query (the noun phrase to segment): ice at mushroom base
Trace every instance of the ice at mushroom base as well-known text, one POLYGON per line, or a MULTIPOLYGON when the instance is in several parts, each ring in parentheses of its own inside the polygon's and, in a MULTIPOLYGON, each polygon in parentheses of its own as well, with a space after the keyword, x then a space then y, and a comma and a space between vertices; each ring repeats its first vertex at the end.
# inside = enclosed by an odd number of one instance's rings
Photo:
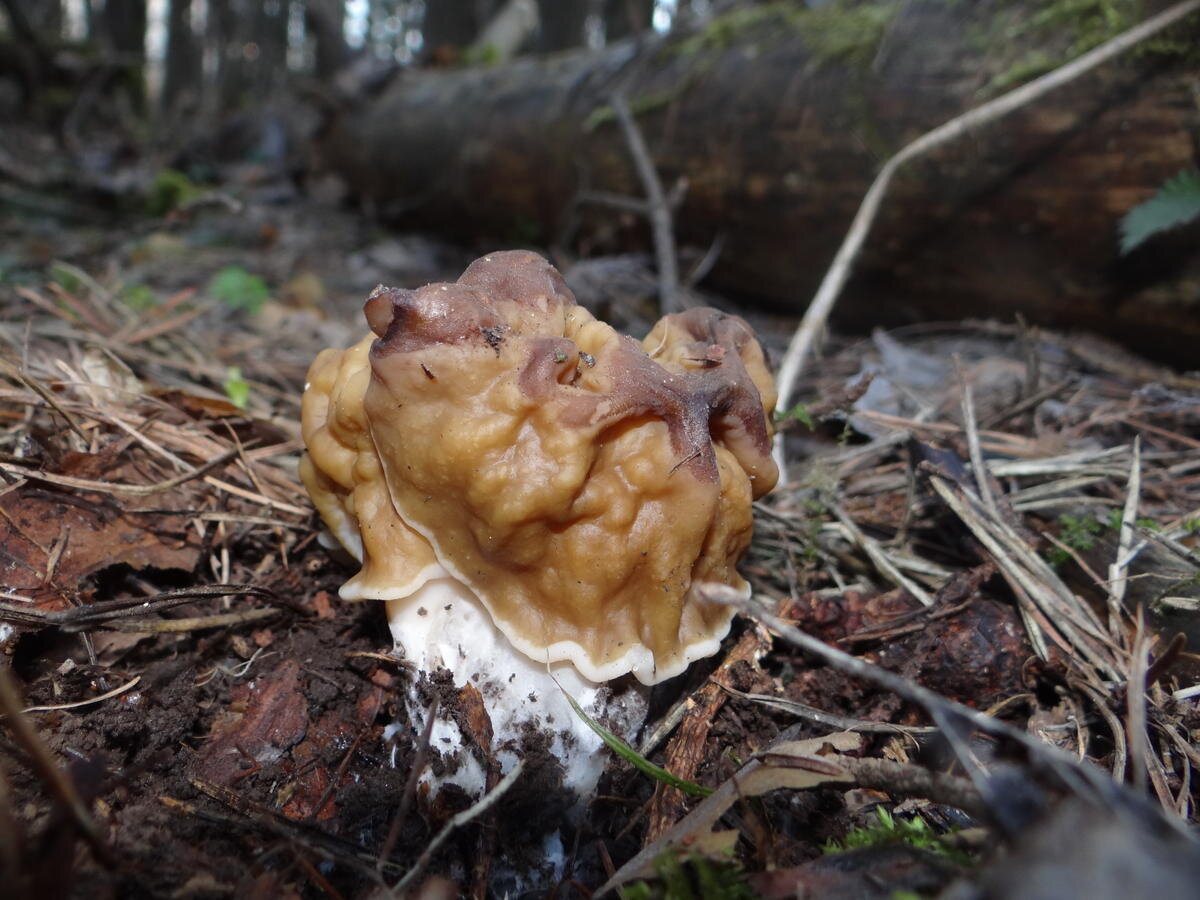
POLYGON ((340 590, 344 600, 384 599, 397 647, 418 673, 409 696, 410 718, 418 729, 435 684, 477 688, 491 725, 468 734, 445 702, 433 727, 432 750, 452 748, 439 783, 451 781, 473 796, 487 790, 490 764, 510 769, 533 732, 548 738, 565 786, 583 802, 592 796, 606 760, 599 737, 571 710, 564 692, 612 730, 632 737, 643 721, 647 687, 683 672, 692 661, 716 652, 731 623, 732 610, 701 599, 698 586, 715 583, 749 591, 735 566, 752 538, 751 502, 775 485, 769 417, 776 395, 760 346, 745 321, 707 308, 664 317, 641 343, 619 334, 577 304, 556 269, 537 254, 513 250, 480 258, 454 283, 373 291, 363 309, 372 333, 350 349, 322 351, 311 367, 302 405, 302 478, 329 531, 362 565, 340 590))

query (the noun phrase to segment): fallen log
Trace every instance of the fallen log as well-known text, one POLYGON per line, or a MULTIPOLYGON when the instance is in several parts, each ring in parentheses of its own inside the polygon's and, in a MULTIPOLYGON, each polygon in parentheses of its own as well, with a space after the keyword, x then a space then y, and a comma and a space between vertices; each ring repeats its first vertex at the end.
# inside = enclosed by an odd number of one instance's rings
MULTIPOLYGON (((837 4, 813 10, 788 2, 738 8, 692 34, 628 39, 605 48, 457 70, 404 70, 386 90, 336 115, 319 145, 323 160, 388 218, 471 241, 555 243, 575 223, 595 247, 644 240, 645 224, 613 226, 612 211, 578 206, 581 191, 639 194, 638 178, 611 109, 614 94, 629 99, 665 186, 686 178, 687 194, 675 220, 678 239, 704 247, 721 235, 725 245, 709 281, 716 289, 769 300, 798 314, 809 301, 866 189, 883 160, 913 138, 1011 85, 1103 38, 1092 19, 1047 18, 1054 0, 985 0, 969 4, 916 0, 908 3, 837 4)), ((1116 226, 1120 216, 1178 171, 1194 164, 1200 120, 1194 98, 1198 23, 1188 21, 1166 40, 1105 68, 901 172, 834 317, 846 328, 983 315, 1098 331, 1163 360, 1194 366, 1200 327, 1198 229, 1163 235, 1125 259, 1119 256, 1116 226)))

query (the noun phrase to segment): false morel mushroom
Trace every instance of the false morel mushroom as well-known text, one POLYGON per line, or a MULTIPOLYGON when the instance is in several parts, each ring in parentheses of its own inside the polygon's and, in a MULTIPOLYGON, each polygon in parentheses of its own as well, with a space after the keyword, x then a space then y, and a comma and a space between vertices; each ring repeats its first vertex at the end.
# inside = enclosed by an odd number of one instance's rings
MULTIPOLYGON (((749 591, 735 566, 752 538, 751 501, 770 490, 778 476, 770 455, 774 387, 757 340, 744 320, 707 308, 666 316, 641 343, 617 333, 577 304, 558 272, 537 254, 515 251, 490 254, 474 262, 457 282, 411 290, 376 288, 364 306, 372 335, 345 351, 325 350, 312 365, 303 403, 303 480, 328 529, 362 566, 340 591, 344 599, 385 599, 396 645, 425 678, 448 669, 456 686, 475 685, 489 714, 496 756, 509 767, 531 725, 549 735, 567 787, 587 797, 603 768, 599 739, 570 711, 562 692, 573 694, 590 714, 635 729, 644 713, 644 686, 661 682, 715 651, 731 625, 732 609, 703 599, 699 587, 714 583, 749 591)), ((483 763, 466 759, 454 777, 471 794, 485 786, 483 763)), ((463 736, 449 716, 435 728, 434 749, 463 736)), ((410 710, 417 721, 421 707, 414 692, 410 710)))

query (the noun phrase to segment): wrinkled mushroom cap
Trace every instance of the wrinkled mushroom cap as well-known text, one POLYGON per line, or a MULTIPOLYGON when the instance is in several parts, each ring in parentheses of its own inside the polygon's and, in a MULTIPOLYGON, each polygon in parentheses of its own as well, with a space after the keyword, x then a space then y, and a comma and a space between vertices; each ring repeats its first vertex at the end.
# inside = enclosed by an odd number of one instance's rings
POLYGON ((302 436, 308 450, 299 463, 300 476, 321 517, 338 541, 362 564, 360 571, 339 590, 344 600, 399 599, 410 595, 430 579, 443 574, 429 543, 404 523, 393 505, 365 416, 363 398, 371 376, 368 354, 373 337, 366 338, 347 350, 322 350, 310 368, 301 413, 302 436))
MULTIPOLYGON (((339 539, 356 517, 363 535, 363 568, 355 596, 364 596, 383 571, 381 540, 387 495, 399 517, 398 553, 411 552, 411 530, 424 537, 440 565, 473 590, 513 645, 537 661, 570 660, 584 676, 599 682, 631 672, 648 685, 680 673, 693 660, 715 652, 731 621, 731 609, 702 600, 694 587, 709 582, 747 589, 735 566, 751 538, 751 500, 771 489, 776 479, 767 414, 775 395, 758 345, 744 321, 707 309, 664 318, 641 346, 578 307, 558 272, 537 254, 515 251, 480 258, 453 284, 432 284, 415 291, 377 289, 366 302, 365 315, 378 338, 369 347, 370 378, 362 374, 363 345, 316 361, 305 400, 306 483, 326 521, 339 539)), ((418 550, 412 563, 394 563, 400 580, 410 585, 430 559, 418 550)))

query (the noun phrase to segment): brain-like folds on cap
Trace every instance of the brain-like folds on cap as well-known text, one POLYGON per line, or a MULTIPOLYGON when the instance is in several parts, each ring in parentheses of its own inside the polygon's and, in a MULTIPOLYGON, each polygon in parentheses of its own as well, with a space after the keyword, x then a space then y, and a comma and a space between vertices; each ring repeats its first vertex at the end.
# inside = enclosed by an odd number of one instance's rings
POLYGON ((343 597, 394 599, 412 591, 441 566, 474 590, 512 644, 537 661, 571 660, 584 676, 600 682, 632 671, 651 684, 681 672, 693 659, 714 653, 732 618, 730 608, 705 602, 694 588, 709 582, 747 588, 734 567, 751 540, 751 500, 770 490, 776 479, 767 414, 776 398, 759 345, 744 320, 705 308, 664 317, 641 344, 596 320, 576 302, 556 270, 535 253, 494 253, 473 263, 455 284, 430 284, 417 290, 376 289, 366 303, 365 314, 375 336, 346 351, 325 351, 313 365, 304 402, 304 433, 309 452, 301 471, 315 503, 336 537, 363 561, 363 569, 343 588, 343 597))

